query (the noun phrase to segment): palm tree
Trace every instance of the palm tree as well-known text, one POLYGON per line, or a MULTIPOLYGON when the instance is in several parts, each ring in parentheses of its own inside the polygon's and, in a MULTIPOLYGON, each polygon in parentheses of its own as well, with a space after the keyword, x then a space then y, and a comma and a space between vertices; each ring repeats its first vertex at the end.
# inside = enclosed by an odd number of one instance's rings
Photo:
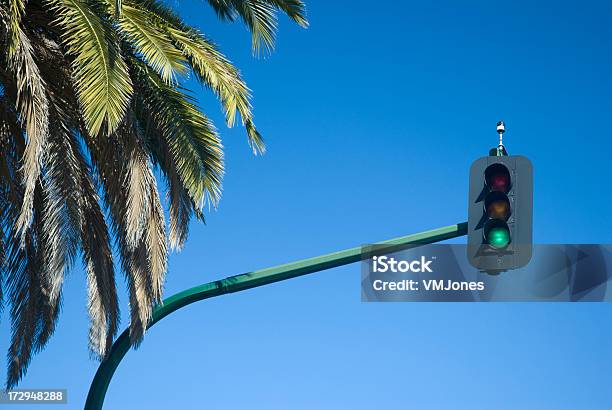
MULTIPOLYGON (((0 271, 10 307, 12 338, 8 353, 7 388, 14 387, 24 375, 32 355, 43 348, 54 331, 60 309, 64 276, 80 256, 87 274, 90 351, 103 360, 117 332, 119 317, 113 256, 117 255, 129 289, 131 341, 136 344, 141 340, 155 304, 160 301, 167 268, 167 249, 180 249, 186 240, 190 218, 204 219, 204 208, 218 204, 224 168, 221 140, 211 121, 201 112, 192 96, 181 85, 181 80, 190 74, 215 94, 223 106, 228 127, 234 125, 238 114, 255 154, 264 152, 264 143, 253 122, 249 91, 239 72, 208 38, 186 24, 159 0, 0 0, 0 48, 5 58, 0 56, 0 271), (166 184, 169 222, 166 228, 164 209, 157 186, 158 179, 166 184)), ((300 0, 207 0, 221 20, 241 20, 250 28, 254 53, 273 49, 279 10, 303 27, 307 27, 304 5, 300 0)))

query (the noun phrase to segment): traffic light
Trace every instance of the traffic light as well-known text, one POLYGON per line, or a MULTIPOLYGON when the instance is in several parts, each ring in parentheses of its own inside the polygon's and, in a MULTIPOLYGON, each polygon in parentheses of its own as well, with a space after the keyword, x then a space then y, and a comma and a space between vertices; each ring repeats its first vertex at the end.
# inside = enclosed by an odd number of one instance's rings
POLYGON ((532 252, 533 171, 531 162, 524 156, 493 155, 477 159, 471 166, 468 212, 468 259, 471 265, 483 271, 494 273, 523 267, 531 260, 532 252))

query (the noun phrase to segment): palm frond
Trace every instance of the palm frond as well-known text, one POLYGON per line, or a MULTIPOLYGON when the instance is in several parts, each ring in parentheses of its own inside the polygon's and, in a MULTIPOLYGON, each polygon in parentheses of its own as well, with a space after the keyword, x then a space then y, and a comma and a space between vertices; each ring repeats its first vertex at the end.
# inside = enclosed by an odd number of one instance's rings
POLYGON ((41 172, 42 157, 46 144, 48 129, 48 102, 45 88, 45 84, 35 59, 31 43, 25 32, 17 25, 18 43, 12 53, 12 59, 8 62, 14 74, 15 86, 15 97, 16 105, 20 115, 20 120, 26 130, 27 142, 21 172, 24 183, 24 191, 23 202, 19 216, 16 222, 16 227, 23 242, 25 234, 31 223, 33 214, 33 205, 34 189, 41 172))
POLYGON ((63 275, 71 267, 77 251, 78 243, 78 233, 80 218, 80 211, 75 200, 77 186, 75 177, 78 172, 77 165, 71 151, 67 150, 64 145, 70 136, 70 132, 57 118, 52 125, 49 140, 48 149, 44 160, 46 172, 43 177, 44 207, 42 220, 44 235, 44 244, 43 255, 47 269, 46 276, 50 290, 50 296, 52 300, 57 300, 63 281, 63 275))
MULTIPOLYGON (((60 308, 61 293, 56 285, 62 281, 64 268, 58 275, 54 268, 54 264, 61 264, 58 256, 70 251, 52 242, 64 234, 57 225, 60 220, 57 213, 49 214, 48 188, 44 182, 46 175, 36 180, 33 196, 32 226, 24 233, 18 230, 18 225, 25 188, 22 182, 13 178, 3 185, 3 194, 2 225, 7 227, 6 238, 7 260, 3 268, 11 307, 12 339, 8 354, 9 361, 7 379, 7 387, 12 387, 24 376, 33 353, 43 348, 54 330, 60 308)), ((19 152, 27 150, 25 135, 14 127, 19 126, 16 114, 7 104, 2 104, 1 121, 12 129, 13 147, 4 146, 3 151, 7 174, 16 175, 20 158, 19 152)))
POLYGON ((308 27, 308 22, 306 18, 306 12, 304 2, 297 0, 208 0, 208 2, 213 8, 220 18, 231 21, 240 18, 250 30, 252 35, 252 48, 255 55, 260 54, 262 51, 271 52, 274 47, 277 29, 277 10, 283 11, 293 20, 302 27, 308 27))
POLYGON ((193 204, 187 194, 174 166, 172 165, 167 168, 166 175, 170 205, 169 215, 170 219, 169 224, 169 244, 171 249, 177 251, 182 249, 188 236, 189 228, 189 224, 193 209, 193 204))
POLYGON ((19 242, 9 243, 9 251, 7 272, 8 294, 11 305, 10 313, 12 334, 7 359, 8 364, 6 385, 9 389, 15 386, 23 376, 31 359, 35 342, 38 332, 40 318, 42 295, 39 279, 36 274, 38 258, 35 249, 32 244, 31 233, 27 232, 24 247, 19 242))
POLYGON ((306 6, 304 2, 300 0, 264 0, 268 3, 275 6, 287 14, 287 16, 300 26, 306 29, 309 25, 306 15, 306 6))
POLYGON ((138 346, 141 342, 148 324, 152 316, 153 290, 147 272, 147 259, 145 245, 142 241, 135 250, 130 250, 120 246, 122 250, 122 265, 124 270, 128 273, 127 277, 131 318, 130 323, 130 339, 132 344, 138 346))
POLYGON ((125 181, 122 185, 127 189, 127 198, 125 221, 126 231, 127 235, 126 240, 128 245, 132 248, 136 248, 142 238, 145 228, 146 220, 149 214, 150 198, 151 193, 149 187, 154 181, 154 176, 151 170, 146 153, 142 150, 134 148, 133 155, 126 155, 127 165, 125 181))
POLYGON ((135 50, 149 66, 159 73, 162 78, 168 83, 175 83, 177 74, 186 72, 186 60, 181 51, 176 48, 167 34, 158 28, 155 24, 151 24, 148 11, 144 9, 125 4, 123 6, 121 15, 118 26, 120 30, 135 50))
POLYGON ((269 52, 273 50, 274 46, 277 28, 277 10, 283 11, 293 20, 302 27, 307 27, 308 24, 305 13, 305 6, 303 2, 298 0, 207 0, 221 19, 232 21, 240 18, 250 30, 252 35, 252 47, 253 51, 256 55, 264 51, 269 52))
POLYGON ((112 251, 109 234, 102 210, 99 205, 99 198, 89 174, 83 172, 80 179, 83 189, 83 194, 80 199, 79 205, 82 211, 82 221, 80 230, 82 251, 87 277, 88 310, 90 319, 89 338, 89 349, 95 357, 104 358, 108 352, 119 325, 119 309, 118 305, 112 251))
POLYGON ((128 195, 123 184, 128 181, 126 161, 129 157, 126 143, 131 135, 126 129, 127 125, 123 124, 117 133, 96 138, 83 134, 90 150, 92 164, 99 175, 97 189, 104 193, 103 201, 107 207, 114 236, 116 240, 122 269, 126 277, 130 298, 130 310, 131 314, 130 331, 134 343, 139 342, 144 334, 144 330, 151 316, 152 302, 152 293, 147 271, 145 250, 142 250, 143 257, 136 257, 136 251, 144 242, 139 240, 135 248, 128 243, 127 238, 132 235, 126 229, 128 195))
POLYGON ((185 31, 178 28, 169 28, 172 37, 188 58, 198 80, 213 91, 224 105, 227 123, 230 127, 234 125, 236 112, 240 114, 243 123, 247 129, 248 140, 255 154, 265 152, 265 145, 262 138, 256 131, 253 121, 252 107, 250 101, 250 91, 235 67, 206 38, 193 30, 185 31))
MULTIPOLYGON (((61 303, 61 293, 65 275, 72 268, 78 248, 81 213, 77 201, 77 195, 80 190, 76 176, 79 172, 78 165, 68 144, 71 134, 63 108, 54 100, 51 92, 50 111, 54 119, 50 126, 47 150, 43 158, 43 163, 45 170, 41 179, 43 202, 40 212, 42 232, 39 238, 38 248, 41 253, 42 263, 41 270, 42 274, 41 281, 48 298, 48 304, 45 308, 41 333, 38 347, 42 348, 54 331, 61 303)), ((50 91, 56 87, 51 85, 50 91)))
POLYGON ((135 62, 134 78, 137 84, 138 92, 142 99, 143 110, 139 114, 139 120, 146 125, 145 129, 151 130, 157 135, 162 135, 168 143, 171 159, 175 164, 182 183, 189 194, 197 210, 202 210, 208 202, 215 207, 218 202, 221 192, 221 182, 223 174, 223 155, 221 142, 212 123, 200 112, 188 96, 179 90, 164 83, 156 74, 143 65, 137 66, 135 62))
MULTIPOLYGON (((157 303, 161 302, 163 286, 167 269, 167 243, 164 213, 150 159, 150 154, 145 149, 146 145, 146 137, 143 132, 142 125, 138 123, 137 117, 132 111, 130 116, 131 130, 133 138, 128 139, 134 142, 133 153, 129 156, 134 162, 139 160, 143 178, 138 179, 142 184, 137 187, 145 191, 144 194, 134 193, 136 197, 147 197, 147 203, 142 204, 143 215, 142 222, 143 234, 140 241, 145 244, 147 260, 147 271, 151 285, 153 302, 157 303)), ((133 170, 135 164, 131 164, 129 172, 133 170)), ((129 195, 133 194, 131 186, 129 195)))
POLYGON ((8 40, 7 54, 6 55, 8 61, 11 61, 20 46, 21 35, 20 34, 21 30, 20 25, 25 9, 26 1, 22 0, 8 0, 8 5, 7 12, 3 14, 6 20, 6 26, 8 30, 7 36, 8 40))
POLYGON ((36 252, 40 254, 38 262, 38 274, 42 297, 39 303, 39 316, 38 333, 35 343, 35 351, 42 350, 54 332, 61 309, 62 287, 66 271, 70 269, 76 252, 76 239, 71 233, 71 228, 64 219, 64 213, 62 207, 58 203, 56 187, 42 181, 40 185, 40 193, 35 201, 35 214, 37 230, 36 241, 36 252))
POLYGON ((132 93, 132 85, 126 64, 120 52, 118 39, 103 6, 92 0, 50 0, 57 17, 56 23, 62 28, 62 38, 73 59, 72 65, 75 78, 74 85, 80 103, 87 132, 95 136, 104 129, 108 135, 116 130, 124 118, 132 93))
MULTIPOLYGON (((47 298, 41 282, 40 269, 43 264, 41 252, 36 247, 37 237, 41 232, 39 220, 35 220, 32 228, 25 233, 25 239, 21 240, 21 234, 14 229, 9 228, 6 271, 7 290, 11 307, 10 311, 11 323, 11 342, 7 356, 8 365, 6 387, 13 388, 25 374, 33 353, 35 353, 43 325, 42 318, 47 310, 45 306, 47 298)), ((8 208, 5 217, 16 220, 18 216, 18 203, 12 203, 8 208)), ((40 211, 41 195, 40 184, 35 189, 34 207, 40 211)))
POLYGON ((196 30, 184 24, 174 12, 158 2, 153 0, 132 0, 127 3, 147 11, 147 21, 157 26, 159 30, 165 33, 170 37, 174 45, 182 52, 200 83, 212 90, 222 103, 225 113, 227 125, 231 128, 236 122, 236 112, 240 114, 241 119, 247 130, 248 141, 255 154, 265 152, 265 145, 253 122, 252 107, 250 101, 251 96, 250 91, 237 69, 218 49, 212 42, 196 30))
POLYGON ((104 358, 108 352, 119 325, 119 313, 112 251, 109 232, 103 212, 99 205, 100 199, 91 177, 92 173, 74 139, 71 139, 72 150, 79 164, 80 175, 78 180, 81 194, 78 199, 78 206, 82 213, 80 229, 80 235, 83 259, 87 275, 88 310, 90 319, 89 338, 89 344, 90 350, 95 357, 104 358))
MULTIPOLYGON (((3 286, 9 272, 8 258, 11 253, 10 248, 11 240, 10 233, 15 231, 13 227, 19 208, 22 202, 22 196, 18 178, 14 177, 18 174, 20 153, 25 147, 18 147, 17 141, 24 141, 22 136, 15 138, 15 135, 20 135, 22 131, 14 108, 3 95, 0 99, 0 152, 3 152, 0 156, 0 239, 2 246, 0 252, 0 302, 4 302, 3 286)), ((5 305, 0 303, 0 313, 5 305)), ((16 247, 20 241, 15 240, 16 247)))
POLYGON ((165 222, 163 209, 155 181, 153 179, 153 183, 149 186, 150 192, 149 198, 150 202, 148 207, 149 214, 146 220, 144 243, 146 243, 148 268, 152 290, 152 295, 154 303, 159 303, 161 301, 167 268, 167 254, 165 222))
POLYGON ((139 343, 151 318, 153 303, 160 301, 162 284, 165 276, 167 259, 165 243, 165 223, 155 179, 151 171, 142 139, 132 116, 128 116, 116 133, 104 138, 88 138, 88 144, 91 148, 92 160, 100 176, 101 189, 103 190, 114 230, 123 270, 126 275, 130 297, 130 308, 131 314, 130 333, 133 344, 139 343), (134 217, 132 213, 135 205, 145 207, 136 211, 144 213, 134 217), (133 176, 134 172, 139 173, 138 177, 133 176), (127 238, 138 238, 131 241, 127 238), (133 232, 134 228, 140 232, 133 232))
POLYGON ((165 224, 163 210, 148 154, 143 148, 144 137, 134 117, 130 121, 131 127, 124 130, 132 135, 123 139, 132 142, 127 144, 128 148, 127 157, 129 162, 127 166, 127 206, 125 219, 128 246, 133 250, 139 247, 140 242, 145 244, 147 260, 147 273, 150 278, 146 281, 151 283, 152 295, 154 302, 161 302, 162 287, 167 267, 167 258, 165 224))
POLYGON ((42 72, 49 81, 48 87, 51 111, 54 121, 51 127, 48 158, 48 175, 56 186, 63 201, 64 214, 66 223, 65 232, 70 233, 70 244, 74 240, 80 244, 82 257, 87 277, 88 310, 90 319, 89 336, 89 347, 93 356, 101 359, 106 355, 119 326, 119 311, 110 238, 104 215, 100 206, 100 200, 92 179, 92 171, 85 157, 75 131, 78 127, 79 112, 77 99, 70 90, 71 75, 61 48, 53 39, 45 38, 43 42, 38 43, 37 53, 46 57, 42 72))
POLYGON ((263 51, 269 53, 274 49, 276 38, 276 33, 278 25, 275 7, 266 2, 254 0, 247 0, 243 1, 234 1, 236 11, 252 33, 252 50, 255 55, 260 55, 263 51))
MULTIPOLYGON (((154 165, 160 168, 166 182, 170 206, 169 213, 170 220, 169 225, 169 236, 168 240, 171 250, 180 250, 186 241, 189 229, 189 222, 196 206, 182 182, 170 150, 166 136, 161 133, 157 128, 148 112, 145 104, 137 98, 134 102, 134 111, 137 118, 140 118, 140 123, 143 128, 143 133, 147 138, 147 145, 154 165)), ((203 214, 196 212, 196 216, 203 221, 204 219, 203 214)))

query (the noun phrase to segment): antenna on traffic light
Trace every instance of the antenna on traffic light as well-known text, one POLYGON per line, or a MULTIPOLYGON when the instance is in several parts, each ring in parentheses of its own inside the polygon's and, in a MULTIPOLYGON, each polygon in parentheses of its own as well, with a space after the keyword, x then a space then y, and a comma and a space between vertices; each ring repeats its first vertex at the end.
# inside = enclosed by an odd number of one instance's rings
POLYGON ((497 131, 499 135, 499 140, 498 151, 502 151, 504 149, 503 140, 503 135, 505 131, 505 124, 503 120, 497 122, 496 127, 497 131))
POLYGON ((507 156, 508 154, 503 143, 503 135, 505 132, 505 124, 503 120, 501 120, 497 122, 496 127, 497 132, 499 136, 499 142, 497 148, 494 148, 489 151, 489 155, 492 156, 507 156))

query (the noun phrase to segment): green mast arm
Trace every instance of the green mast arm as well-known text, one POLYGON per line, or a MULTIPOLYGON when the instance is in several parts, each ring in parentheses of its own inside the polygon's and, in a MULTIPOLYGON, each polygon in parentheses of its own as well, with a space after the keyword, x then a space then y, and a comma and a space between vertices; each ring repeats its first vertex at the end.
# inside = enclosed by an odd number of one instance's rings
MULTIPOLYGON (((229 277, 194 287, 178 293, 166 299, 159 305, 154 308, 152 320, 147 329, 173 312, 197 301, 222 295, 249 289, 357 262, 366 257, 361 246, 349 249, 299 261, 229 277)), ((85 410, 101 410, 109 384, 119 364, 130 348, 129 328, 116 339, 107 358, 101 362, 90 387, 85 405, 85 410)), ((375 245, 398 247, 406 245, 424 245, 466 235, 467 231, 467 222, 458 224, 380 242, 375 245)))

